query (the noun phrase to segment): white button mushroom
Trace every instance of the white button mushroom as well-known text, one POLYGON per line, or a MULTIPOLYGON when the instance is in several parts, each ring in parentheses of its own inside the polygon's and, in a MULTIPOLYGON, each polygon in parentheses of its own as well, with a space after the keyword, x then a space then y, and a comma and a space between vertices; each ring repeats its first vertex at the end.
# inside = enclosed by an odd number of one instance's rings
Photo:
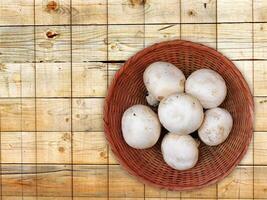
POLYGON ((171 167, 178 170, 185 170, 194 167, 198 160, 198 155, 199 153, 198 146, 194 139, 189 135, 179 135, 172 133, 168 133, 170 134, 165 135, 161 145, 161 149, 162 151, 163 157, 166 163, 171 167))
POLYGON ((216 72, 212 70, 208 69, 201 69, 194 72, 190 75, 186 81, 185 85, 185 89, 186 93, 188 93, 198 98, 204 108, 208 109, 209 108, 213 108, 218 106, 222 103, 226 96, 227 90, 225 82, 223 78, 216 72))
POLYGON ((204 120, 201 126, 198 131, 198 134, 200 138, 204 143, 208 145, 213 146, 220 144, 225 141, 229 134, 232 128, 233 124, 233 120, 231 115, 227 110, 220 108, 212 108, 214 109, 207 110, 205 113, 204 120))
POLYGON ((200 126, 203 120, 204 115, 202 106, 198 100, 192 96, 184 93, 175 93, 163 99, 159 104, 158 113, 160 121, 165 128, 169 131, 173 133, 179 134, 180 133, 189 134, 197 130, 200 126))
POLYGON ((143 78, 144 82, 149 94, 147 98, 148 103, 151 105, 156 105, 155 100, 159 101, 161 100, 165 97, 171 94, 176 92, 180 93, 184 92, 184 89, 185 77, 182 71, 172 64, 167 62, 155 62, 148 66, 145 71, 143 75, 143 78))
POLYGON ((123 137, 127 144, 132 147, 138 149, 143 149, 151 147, 157 142, 160 136, 161 128, 161 126, 157 116, 153 111, 153 110, 146 106, 142 105, 134 105, 126 110, 123 115, 122 120, 122 129, 123 137))

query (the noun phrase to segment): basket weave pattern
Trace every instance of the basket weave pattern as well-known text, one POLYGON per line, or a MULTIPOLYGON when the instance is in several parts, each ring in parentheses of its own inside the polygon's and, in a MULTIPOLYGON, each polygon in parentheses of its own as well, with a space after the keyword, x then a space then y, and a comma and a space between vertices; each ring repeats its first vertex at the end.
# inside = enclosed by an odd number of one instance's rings
POLYGON ((230 173, 241 160, 248 148, 253 132, 253 100, 248 86, 241 74, 231 61, 218 52, 206 46, 186 41, 178 40, 174 40, 153 45, 141 51, 129 59, 120 70, 116 73, 107 95, 104 108, 104 126, 106 137, 113 152, 122 166, 131 174, 135 176, 143 182, 162 188, 173 190, 190 190, 200 188, 214 183, 222 179, 230 173), (232 115, 234 121, 233 128, 227 140, 222 144, 215 147, 211 147, 201 143, 199 148, 200 152, 198 163, 194 168, 188 170, 182 171, 175 170, 171 168, 164 162, 160 148, 162 137, 166 131, 163 130, 162 136, 156 145, 149 149, 145 150, 137 150, 127 145, 122 136, 121 127, 121 118, 124 111, 131 106, 135 104, 147 104, 145 99, 146 91, 143 81, 143 72, 148 65, 157 61, 164 61, 172 63, 182 70, 187 78, 195 70, 203 68, 209 68, 218 72, 225 80, 227 87, 227 96, 221 107, 226 108, 232 115))

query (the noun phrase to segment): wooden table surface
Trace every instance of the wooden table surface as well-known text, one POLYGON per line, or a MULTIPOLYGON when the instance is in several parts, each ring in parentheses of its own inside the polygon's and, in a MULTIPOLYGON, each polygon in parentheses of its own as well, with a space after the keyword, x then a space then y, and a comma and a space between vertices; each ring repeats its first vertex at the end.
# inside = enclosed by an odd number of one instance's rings
POLYGON ((71 200, 133 200, 198 199, 267 199, 267 0, 261 0, 58 0, 0 0, 0 141, 1 153, 0 200, 35 200, 71 200), (138 182, 124 171, 114 159, 104 138, 102 119, 103 103, 106 92, 113 75, 126 59, 137 51, 153 43, 177 38, 199 42, 217 49, 231 59, 244 75, 254 96, 255 108, 254 138, 245 157, 232 174, 217 184, 203 189, 190 192, 173 192, 156 189, 138 182))

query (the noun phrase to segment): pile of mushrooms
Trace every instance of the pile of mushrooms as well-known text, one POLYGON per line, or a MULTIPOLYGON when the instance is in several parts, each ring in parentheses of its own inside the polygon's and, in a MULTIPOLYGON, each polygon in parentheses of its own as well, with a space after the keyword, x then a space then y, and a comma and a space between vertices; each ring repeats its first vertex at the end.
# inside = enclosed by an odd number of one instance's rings
POLYGON ((155 62, 148 66, 143 75, 144 83, 148 92, 146 99, 149 105, 158 108, 157 115, 149 106, 143 105, 135 105, 127 109, 124 113, 122 119, 122 131, 125 142, 130 146, 137 149, 143 149, 150 148, 158 142, 161 132, 161 125, 169 131, 164 137, 161 144, 161 151, 165 162, 171 167, 177 170, 186 170, 195 166, 198 160, 199 152, 199 141, 193 138, 190 134, 197 131, 200 139, 204 144, 211 146, 215 146, 224 142, 231 131, 233 124, 233 120, 231 114, 225 109, 218 107, 225 99, 227 91, 226 85, 224 79, 216 72, 210 69, 201 69, 195 71, 186 79, 182 71, 173 64, 165 62, 155 62))

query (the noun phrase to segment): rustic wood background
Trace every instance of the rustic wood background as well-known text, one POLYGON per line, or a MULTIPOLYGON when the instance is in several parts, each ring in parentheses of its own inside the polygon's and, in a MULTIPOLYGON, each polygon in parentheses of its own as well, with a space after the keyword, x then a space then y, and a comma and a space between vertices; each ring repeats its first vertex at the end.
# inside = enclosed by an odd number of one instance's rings
POLYGON ((0 199, 5 200, 33 199, 46 200, 128 200, 205 199, 267 199, 267 0, 261 0, 0 0, 0 140, 1 154, 0 199), (254 96, 256 110, 255 115, 254 137, 246 156, 232 174, 217 184, 204 189, 191 192, 173 192, 156 189, 138 182, 124 171, 114 159, 104 138, 102 122, 103 101, 109 84, 113 75, 126 59, 137 51, 153 43, 178 38, 199 42, 217 49, 231 59, 243 73, 254 96))

